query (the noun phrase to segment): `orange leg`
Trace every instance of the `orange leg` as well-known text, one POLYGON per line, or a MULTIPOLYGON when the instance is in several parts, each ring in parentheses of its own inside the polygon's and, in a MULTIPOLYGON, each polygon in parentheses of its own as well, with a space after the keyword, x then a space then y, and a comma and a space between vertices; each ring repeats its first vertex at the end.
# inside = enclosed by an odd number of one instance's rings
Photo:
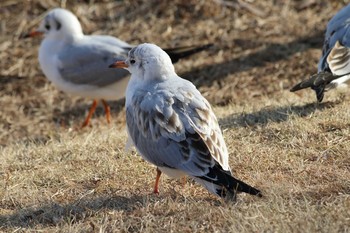
POLYGON ((157 174, 154 188, 154 194, 159 194, 159 181, 162 173, 157 167, 156 172, 157 170, 157 174))
POLYGON ((104 106, 105 110, 106 117, 108 125, 109 123, 110 125, 110 107, 105 100, 102 99, 102 102, 104 106))
POLYGON ((82 128, 87 126, 89 123, 91 117, 95 111, 95 110, 97 106, 97 100, 94 100, 92 106, 90 108, 88 115, 85 120, 82 126, 82 128))
POLYGON ((182 177, 182 182, 181 182, 183 186, 183 190, 184 189, 186 185, 187 177, 185 176, 182 177))

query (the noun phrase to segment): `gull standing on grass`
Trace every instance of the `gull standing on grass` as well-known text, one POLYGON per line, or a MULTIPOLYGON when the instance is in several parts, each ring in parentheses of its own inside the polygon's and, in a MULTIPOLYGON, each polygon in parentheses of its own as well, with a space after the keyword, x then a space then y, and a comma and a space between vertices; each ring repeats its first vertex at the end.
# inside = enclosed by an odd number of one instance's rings
MULTIPOLYGON (((59 89, 65 92, 78 96, 90 98, 94 100, 87 117, 83 123, 83 127, 88 125, 91 117, 95 110, 97 105, 97 100, 102 100, 106 114, 107 122, 110 123, 110 108, 105 100, 117 100, 123 98, 125 94, 125 90, 130 76, 126 70, 113 70, 108 68, 108 65, 117 60, 125 60, 128 52, 133 46, 115 37, 104 35, 84 35, 80 23, 75 15, 69 11, 61 8, 57 8, 49 11, 37 30, 28 34, 27 37, 33 37, 44 33, 45 37, 40 46, 39 53, 39 61, 41 69, 49 80, 59 89)), ((177 61, 181 58, 194 54, 208 48, 211 44, 200 46, 192 46, 175 48, 166 50, 171 55, 173 63, 177 61)))
POLYGON ((328 23, 323 46, 322 56, 318 65, 318 73, 312 76, 307 80, 301 82, 291 89, 292 92, 310 87, 315 91, 318 102, 322 101, 324 96, 324 92, 330 89, 340 86, 347 86, 343 83, 350 79, 350 8, 350 4, 349 4, 338 12, 328 23))
POLYGON ((176 74, 170 58, 162 49, 155 45, 145 43, 134 48, 129 52, 127 60, 114 62, 110 67, 127 69, 131 74, 131 78, 127 87, 126 96, 126 117, 128 134, 138 151, 145 160, 157 166, 157 175, 154 190, 155 194, 159 192, 158 187, 159 179, 162 172, 172 177, 177 178, 187 175, 205 187, 208 191, 221 197, 235 197, 237 192, 245 192, 253 195, 262 196, 260 191, 233 177, 228 162, 228 151, 216 118, 208 102, 190 81, 184 80, 176 74))

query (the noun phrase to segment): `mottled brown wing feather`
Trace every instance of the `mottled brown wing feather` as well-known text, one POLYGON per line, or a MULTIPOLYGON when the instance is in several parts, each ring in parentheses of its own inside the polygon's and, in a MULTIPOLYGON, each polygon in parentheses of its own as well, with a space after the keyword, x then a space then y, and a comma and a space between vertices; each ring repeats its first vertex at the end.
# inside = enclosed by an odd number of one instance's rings
POLYGON ((335 45, 332 49, 327 58, 328 65, 331 70, 333 74, 339 75, 343 75, 344 73, 348 73, 350 70, 349 61, 350 63, 350 55, 349 48, 343 46, 338 40, 335 45))
POLYGON ((228 161, 228 154, 226 146, 217 120, 215 114, 214 114, 210 105, 207 100, 202 97, 202 101, 204 102, 204 107, 194 106, 193 107, 197 115, 196 119, 191 119, 194 129, 198 134, 201 138, 207 147, 211 155, 225 170, 229 170, 228 161))
POLYGON ((208 168, 208 164, 213 164, 213 159, 219 163, 225 170, 229 170, 227 149, 216 118, 208 102, 201 96, 195 93, 181 91, 174 96, 167 96, 163 94, 162 98, 158 104, 157 98, 147 100, 148 96, 140 93, 134 100, 134 113, 137 126, 141 133, 146 137, 156 141, 162 137, 170 138, 179 143, 182 150, 182 162, 190 159, 191 150, 196 150, 195 155, 199 158, 195 158, 198 168, 203 165, 202 169, 208 168), (146 112, 142 107, 143 101, 152 102, 154 107, 146 112))

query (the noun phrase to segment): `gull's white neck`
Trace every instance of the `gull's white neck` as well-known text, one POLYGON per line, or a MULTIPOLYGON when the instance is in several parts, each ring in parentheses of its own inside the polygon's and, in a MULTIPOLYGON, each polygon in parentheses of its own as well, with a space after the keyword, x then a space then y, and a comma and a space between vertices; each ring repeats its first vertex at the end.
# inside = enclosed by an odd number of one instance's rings
POLYGON ((171 83, 175 81, 178 77, 174 71, 174 73, 166 75, 160 75, 158 74, 157 78, 149 78, 151 79, 143 78, 139 78, 141 77, 137 75, 139 74, 132 74, 127 87, 125 95, 126 97, 126 107, 130 105, 133 95, 139 90, 140 90, 152 87, 156 89, 161 86, 163 85, 159 85, 165 82, 169 82, 171 83))
POLYGON ((125 105, 126 107, 130 105, 131 103, 132 96, 134 95, 135 91, 136 91, 140 88, 145 85, 145 84, 144 80, 138 78, 137 75, 138 74, 131 74, 131 75, 126 91, 125 96, 126 100, 125 105))

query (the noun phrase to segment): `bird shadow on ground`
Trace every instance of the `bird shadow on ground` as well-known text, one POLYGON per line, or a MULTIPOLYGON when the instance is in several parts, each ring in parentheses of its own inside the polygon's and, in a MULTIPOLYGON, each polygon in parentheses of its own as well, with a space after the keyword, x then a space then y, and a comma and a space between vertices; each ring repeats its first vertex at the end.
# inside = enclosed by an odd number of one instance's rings
POLYGON ((267 63, 276 62, 287 58, 293 55, 293 54, 307 50, 311 48, 322 48, 323 38, 324 31, 317 31, 309 36, 299 38, 288 43, 283 44, 277 43, 258 43, 257 41, 245 40, 237 40, 233 42, 244 48, 247 44, 249 48, 244 49, 250 49, 265 45, 265 48, 256 52, 250 54, 217 64, 208 65, 197 68, 185 73, 181 74, 182 77, 191 81, 195 81, 197 86, 209 85, 209 86, 216 80, 224 79, 227 75, 249 70, 256 67, 262 67, 267 63))
MULTIPOLYGON (((56 226, 64 222, 76 223, 85 219, 91 217, 104 210, 108 210, 121 211, 125 213, 131 212, 137 209, 141 209, 151 203, 158 203, 160 197, 156 196, 152 193, 147 195, 133 195, 129 197, 126 197, 118 195, 114 195, 95 198, 83 198, 68 204, 51 203, 37 207, 29 207, 21 209, 12 214, 6 215, 0 215, 0 229, 20 228, 34 228, 37 226, 56 226)), ((183 197, 174 193, 166 196, 167 196, 175 201, 184 203, 188 202, 188 198, 183 197)), ((209 198, 201 198, 199 199, 194 198, 194 201, 207 201, 212 203, 217 206, 221 205, 222 201, 209 198)))
POLYGON ((311 103, 300 106, 292 106, 270 107, 264 108, 256 112, 250 113, 237 113, 221 119, 220 118, 219 123, 224 129, 227 128, 254 127, 259 125, 263 126, 269 123, 274 122, 278 123, 287 121, 292 115, 300 117, 306 117, 313 113, 317 110, 320 111, 334 107, 334 106, 340 102, 325 102, 323 103, 311 103))
POLYGON ((5 85, 10 84, 14 82, 22 82, 26 81, 26 77, 17 76, 9 75, 0 75, 0 91, 2 91, 4 86, 5 85))
POLYGON ((44 86, 46 79, 47 78, 42 77, 38 77, 30 78, 21 76, 13 75, 1 75, 0 73, 0 92, 2 96, 9 95, 15 95, 20 96, 24 98, 29 94, 33 93, 32 89, 34 88, 38 88, 44 86))
POLYGON ((52 203, 35 208, 34 207, 30 207, 19 210, 13 214, 0 216, 0 228, 19 227, 31 228, 37 225, 52 226, 56 225, 63 221, 76 222, 80 221, 80 220, 93 215, 100 210, 106 209, 124 211, 131 211, 139 205, 142 205, 146 197, 139 196, 125 197, 116 195, 109 197, 99 197, 95 199, 80 199, 72 203, 66 204, 64 205, 56 203, 52 203))

